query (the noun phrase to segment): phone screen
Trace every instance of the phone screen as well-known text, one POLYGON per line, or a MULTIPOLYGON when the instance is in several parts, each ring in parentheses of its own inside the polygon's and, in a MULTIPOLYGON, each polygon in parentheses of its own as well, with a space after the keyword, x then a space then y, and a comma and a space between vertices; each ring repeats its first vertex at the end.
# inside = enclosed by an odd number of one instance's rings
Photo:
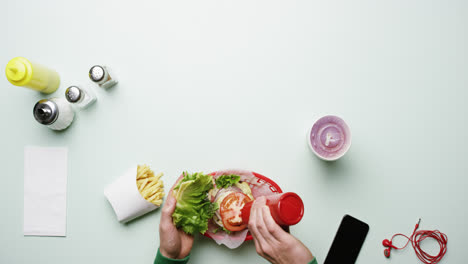
POLYGON ((343 218, 332 244, 324 263, 325 264, 354 264, 356 260, 369 230, 369 225, 349 215, 345 215, 343 218))

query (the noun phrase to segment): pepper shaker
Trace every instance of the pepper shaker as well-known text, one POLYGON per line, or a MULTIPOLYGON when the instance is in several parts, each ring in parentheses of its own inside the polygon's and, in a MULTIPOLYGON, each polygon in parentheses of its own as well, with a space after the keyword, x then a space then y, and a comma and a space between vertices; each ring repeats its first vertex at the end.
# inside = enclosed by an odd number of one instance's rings
POLYGON ((67 128, 72 122, 74 118, 74 113, 73 109, 69 103, 65 99, 61 98, 53 98, 51 99, 44 99, 37 102, 33 109, 33 114, 35 119, 41 124, 45 125, 50 128, 54 130, 62 130, 67 128))
POLYGON ((117 80, 112 76, 109 70, 106 66, 96 65, 89 70, 89 78, 100 86, 106 89, 111 87, 117 84, 117 80))
POLYGON ((81 88, 77 86, 71 86, 66 89, 65 93, 65 97, 69 103, 70 102, 73 105, 81 109, 87 108, 90 105, 94 103, 97 99, 95 95, 90 91, 83 88, 81 88))

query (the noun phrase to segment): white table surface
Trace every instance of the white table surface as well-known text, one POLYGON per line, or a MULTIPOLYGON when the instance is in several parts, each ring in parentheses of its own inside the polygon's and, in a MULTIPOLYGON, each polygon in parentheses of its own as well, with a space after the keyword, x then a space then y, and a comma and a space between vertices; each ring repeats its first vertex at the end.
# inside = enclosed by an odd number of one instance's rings
MULTIPOLYGON (((12 57, 21 56, 56 69, 62 78, 60 89, 50 96, 62 96, 66 87, 73 84, 84 84, 94 88, 99 97, 96 105, 80 113, 71 127, 63 132, 54 132, 36 123, 32 115, 33 104, 45 95, 9 84, 2 72, 0 83, 2 95, 0 213, 0 263, 152 263, 158 247, 159 210, 125 225, 118 223, 111 207, 103 195, 103 189, 134 163, 146 163, 156 170, 164 172, 165 186, 170 186, 182 171, 209 171, 228 168, 251 169, 275 180, 283 190, 297 192, 305 202, 305 217, 290 231, 308 247, 322 264, 343 215, 350 214, 368 223, 370 230, 357 263, 420 263, 411 248, 392 253, 391 261, 384 258, 381 240, 399 232, 410 234, 418 218, 422 218, 421 229, 439 229, 448 235, 448 251, 441 263, 464 263, 466 258, 467 217, 468 125, 468 0, 325 1, 57 1, 18 1, 1 2, 0 21, 2 25, 0 63, 4 66, 12 57), (67 238, 23 237, 23 149, 28 145, 69 147, 67 238), (307 148, 305 136, 315 117, 322 114, 335 114, 344 118, 352 129, 353 143, 348 153, 339 162, 329 163, 318 160, 307 148), (106 91, 92 85, 86 74, 93 64, 110 65, 119 81, 118 86, 106 91)), ((256 253, 252 241, 232 251, 199 235, 192 251, 191 263, 265 263, 256 253)), ((426 248, 435 253, 435 244, 427 242, 426 248)))

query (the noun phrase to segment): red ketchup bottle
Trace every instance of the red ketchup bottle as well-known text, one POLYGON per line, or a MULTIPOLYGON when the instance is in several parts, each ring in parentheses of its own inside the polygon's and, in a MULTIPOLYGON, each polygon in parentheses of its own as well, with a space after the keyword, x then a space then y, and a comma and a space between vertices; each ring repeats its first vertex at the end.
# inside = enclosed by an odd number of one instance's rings
MULTIPOLYGON (((280 193, 272 195, 266 196, 266 205, 269 206, 271 214, 273 218, 278 225, 284 226, 288 226, 297 224, 302 218, 304 213, 304 206, 301 198, 295 193, 288 192, 286 193, 280 193)), ((242 216, 243 223, 248 223, 250 216, 250 212, 253 201, 246 203, 241 212, 242 216)))

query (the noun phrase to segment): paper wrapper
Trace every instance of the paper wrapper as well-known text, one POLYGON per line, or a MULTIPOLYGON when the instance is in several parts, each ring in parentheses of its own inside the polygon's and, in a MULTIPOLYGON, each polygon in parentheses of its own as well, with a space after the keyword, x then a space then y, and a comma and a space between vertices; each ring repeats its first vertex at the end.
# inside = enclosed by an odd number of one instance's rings
MULTIPOLYGON (((248 170, 236 170, 233 169, 229 170, 224 170, 215 172, 211 174, 215 179, 222 175, 226 175, 233 174, 240 176, 240 181, 247 182, 252 190, 252 194, 254 198, 271 195, 277 193, 282 193, 282 190, 274 182, 267 178, 248 170)), ((219 245, 223 244, 227 247, 231 249, 239 247, 244 241, 253 239, 248 232, 248 228, 242 231, 237 232, 233 232, 229 235, 225 232, 221 230, 215 233, 211 232, 216 229, 220 227, 210 221, 208 231, 204 234, 210 237, 219 245)))
POLYGON ((138 190, 136 182, 137 172, 137 166, 134 166, 123 175, 104 189, 104 194, 112 206, 119 222, 126 223, 159 207, 148 201, 143 198, 138 190))

